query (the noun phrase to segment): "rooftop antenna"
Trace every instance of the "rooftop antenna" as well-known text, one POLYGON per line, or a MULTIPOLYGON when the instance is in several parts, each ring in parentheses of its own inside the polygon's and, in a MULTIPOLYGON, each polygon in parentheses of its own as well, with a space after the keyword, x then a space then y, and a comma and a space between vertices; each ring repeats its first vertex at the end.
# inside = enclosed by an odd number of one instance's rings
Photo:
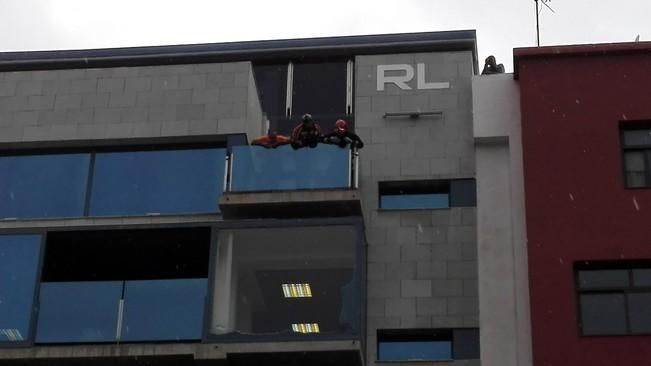
POLYGON ((536 28, 537 42, 537 46, 540 47, 540 36, 539 19, 539 15, 543 8, 543 7, 547 7, 552 13, 555 13, 554 9, 550 7, 551 6, 547 4, 552 1, 550 0, 534 0, 535 4, 536 18, 536 28))

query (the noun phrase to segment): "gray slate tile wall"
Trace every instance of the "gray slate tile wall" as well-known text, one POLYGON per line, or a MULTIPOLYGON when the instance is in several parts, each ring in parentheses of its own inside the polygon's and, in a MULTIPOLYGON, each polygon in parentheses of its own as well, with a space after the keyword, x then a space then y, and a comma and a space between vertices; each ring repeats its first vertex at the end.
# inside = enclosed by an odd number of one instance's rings
MULTIPOLYGON (((366 144, 360 155, 362 192, 368 254, 367 293, 367 365, 374 365, 376 360, 376 330, 385 328, 439 328, 478 327, 477 255, 476 240, 476 207, 405 211, 378 211, 378 181, 401 180, 466 178, 475 176, 472 130, 472 56, 470 52, 453 52, 448 53, 405 54, 362 56, 356 58, 355 120, 356 131, 366 144), (377 91, 377 65, 409 64, 417 71, 417 63, 425 63, 426 82, 450 82, 450 89, 416 90, 416 76, 409 84, 413 90, 403 90, 392 84, 386 84, 384 91, 377 91), (411 112, 442 111, 442 117, 400 118, 382 118, 386 112, 411 112)), ((477 359, 451 362, 455 365, 479 365, 477 359)))
POLYGON ((258 136, 263 130, 262 114, 256 90, 250 61, 232 63, 108 68, 102 69, 80 69, 41 71, 7 72, 0 73, 0 143, 7 142, 174 136, 237 133, 247 133, 250 139, 258 136))

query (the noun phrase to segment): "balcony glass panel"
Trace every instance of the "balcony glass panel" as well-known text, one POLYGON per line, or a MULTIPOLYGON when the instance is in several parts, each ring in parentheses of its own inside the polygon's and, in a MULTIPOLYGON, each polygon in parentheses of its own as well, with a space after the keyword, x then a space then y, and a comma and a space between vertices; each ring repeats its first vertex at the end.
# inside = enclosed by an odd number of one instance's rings
POLYGON ((213 259, 215 267, 214 298, 210 313, 211 319, 209 332, 218 339, 249 340, 253 338, 298 340, 332 336, 345 337, 359 335, 360 319, 360 273, 357 263, 358 234, 354 226, 323 226, 318 227, 268 228, 237 230, 224 230, 220 232, 218 248, 213 259))
POLYGON ((158 341, 181 340, 199 340, 202 336, 202 327, 207 279, 174 279, 166 280, 126 281, 125 286, 124 321, 122 326, 121 341, 158 341))
POLYGON ((41 237, 37 235, 0 235, 0 342, 15 342, 26 341, 29 337, 30 323, 33 311, 33 302, 35 294, 35 288, 41 241, 41 237))
POLYGON ((378 347, 378 361, 429 361, 452 360, 452 342, 448 341, 406 341, 404 342, 379 342, 378 347))
POLYGON ((19 218, 76 217, 83 216, 90 158, 90 154, 59 154, 55 155, 10 156, 0 157, 0 218, 19 218))
POLYGON ((295 150, 290 146, 282 146, 275 149, 267 149, 256 146, 238 146, 233 148, 233 161, 231 191, 257 191, 314 189, 349 188, 350 160, 350 149, 329 145, 320 144, 315 148, 304 148, 295 150))
POLYGON ((122 293, 123 281, 90 281, 88 282, 49 282, 41 283, 40 294, 40 304, 36 338, 36 343, 94 343, 115 341, 118 321, 119 303, 122 293))
POLYGON ((223 187, 225 149, 191 149, 181 150, 99 153, 96 155, 90 211, 90 215, 140 215, 154 213, 166 214, 181 213, 207 213, 219 211, 218 203, 223 187))

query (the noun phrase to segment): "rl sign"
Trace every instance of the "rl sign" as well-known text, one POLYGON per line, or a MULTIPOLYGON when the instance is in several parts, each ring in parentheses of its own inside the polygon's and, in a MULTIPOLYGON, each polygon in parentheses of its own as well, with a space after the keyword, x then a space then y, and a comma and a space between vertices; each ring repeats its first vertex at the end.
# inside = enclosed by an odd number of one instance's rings
POLYGON ((403 90, 413 90, 407 83, 413 79, 415 75, 417 76, 416 89, 445 89, 450 88, 450 82, 427 82, 425 75, 425 63, 418 63, 417 65, 416 74, 412 65, 404 64, 382 65, 377 65, 377 91, 384 91, 385 85, 387 83, 392 83, 403 90), (400 72, 400 74, 396 76, 388 76, 385 74, 389 71, 400 72))

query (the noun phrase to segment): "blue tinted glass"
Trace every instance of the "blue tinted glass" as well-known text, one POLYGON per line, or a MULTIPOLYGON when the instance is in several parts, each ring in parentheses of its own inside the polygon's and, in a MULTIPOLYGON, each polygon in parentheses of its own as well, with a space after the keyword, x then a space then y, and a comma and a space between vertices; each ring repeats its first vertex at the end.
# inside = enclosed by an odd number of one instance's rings
POLYGON ((0 218, 12 217, 17 218, 46 217, 76 217, 83 216, 90 158, 90 154, 67 154, 59 155, 10 156, 0 158, 0 218))
POLYGON ((30 321, 33 311, 33 303, 39 257, 41 237, 37 235, 1 235, 0 240, 0 342, 7 341, 25 341, 29 336, 30 321))
POLYGON ((225 149, 196 149, 188 150, 100 153, 96 155, 90 210, 90 215, 141 215, 151 213, 169 214, 174 213, 188 213, 217 212, 219 198, 223 189, 225 149))
POLYGON ((233 168, 232 191, 292 190, 301 189, 315 189, 344 188, 349 186, 349 149, 336 146, 320 144, 315 148, 304 148, 295 150, 290 146, 282 146, 275 149, 267 149, 256 146, 238 146, 233 148, 233 168))
POLYGON ((207 279, 176 279, 171 280, 127 281, 125 287, 124 323, 123 321, 121 341, 189 340, 201 339, 202 335, 203 314, 207 283, 207 279))
POLYGON ((36 338, 36 343, 62 343, 105 342, 115 341, 119 308, 119 301, 121 297, 123 282, 119 281, 105 282, 56 282, 42 283, 40 290, 40 304, 36 338))
POLYGON ((378 349, 378 360, 383 361, 397 361, 420 360, 451 360, 451 341, 414 341, 412 342, 380 342, 378 349))
POLYGON ((449 207, 449 195, 446 193, 441 193, 439 194, 415 194, 393 195, 385 195, 381 196, 380 208, 389 209, 418 209, 441 208, 445 208, 449 207))

